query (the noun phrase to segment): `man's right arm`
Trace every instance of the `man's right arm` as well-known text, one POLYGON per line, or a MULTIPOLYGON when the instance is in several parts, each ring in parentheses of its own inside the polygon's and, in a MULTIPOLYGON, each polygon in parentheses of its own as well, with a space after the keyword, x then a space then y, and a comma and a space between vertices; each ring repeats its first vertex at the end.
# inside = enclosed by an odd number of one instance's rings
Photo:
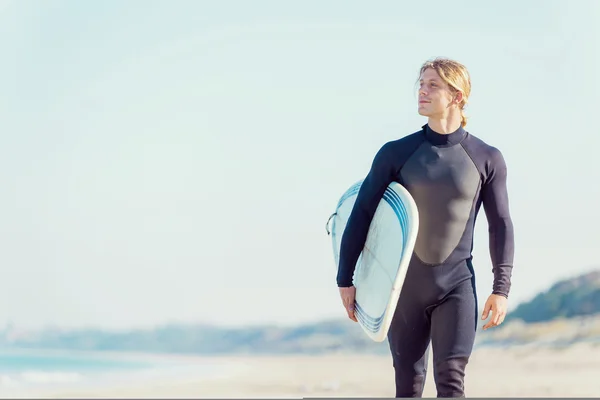
POLYGON ((379 203, 388 185, 394 180, 396 171, 394 169, 390 152, 391 143, 386 143, 378 152, 373 161, 369 172, 361 186, 342 237, 337 278, 337 287, 349 287, 353 285, 353 276, 356 263, 364 245, 372 219, 379 203))

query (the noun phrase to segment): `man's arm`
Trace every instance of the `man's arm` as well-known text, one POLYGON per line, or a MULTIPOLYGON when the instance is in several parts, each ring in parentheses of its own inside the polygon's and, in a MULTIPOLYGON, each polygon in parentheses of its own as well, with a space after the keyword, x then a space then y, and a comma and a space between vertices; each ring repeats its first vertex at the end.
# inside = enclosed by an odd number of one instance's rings
POLYGON ((505 161, 501 152, 494 148, 488 165, 489 169, 487 178, 482 188, 482 198, 489 228, 489 246, 494 276, 492 293, 508 297, 510 289, 514 254, 514 238, 513 223, 510 215, 507 188, 507 169, 505 161))
POLYGON ((353 276, 356 263, 364 245, 372 219, 385 190, 395 177, 395 173, 390 154, 390 143, 386 143, 378 152, 373 161, 369 172, 362 184, 342 237, 337 278, 337 287, 349 287, 353 285, 353 276))

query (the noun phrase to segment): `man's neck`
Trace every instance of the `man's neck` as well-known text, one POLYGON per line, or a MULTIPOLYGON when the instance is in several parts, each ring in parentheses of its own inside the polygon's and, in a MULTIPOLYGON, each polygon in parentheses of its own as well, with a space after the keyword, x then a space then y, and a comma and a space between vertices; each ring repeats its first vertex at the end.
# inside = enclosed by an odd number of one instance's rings
POLYGON ((434 131, 441 134, 449 134, 456 131, 461 125, 461 120, 460 116, 456 117, 450 117, 442 119, 436 118, 429 118, 428 123, 429 127, 434 131))

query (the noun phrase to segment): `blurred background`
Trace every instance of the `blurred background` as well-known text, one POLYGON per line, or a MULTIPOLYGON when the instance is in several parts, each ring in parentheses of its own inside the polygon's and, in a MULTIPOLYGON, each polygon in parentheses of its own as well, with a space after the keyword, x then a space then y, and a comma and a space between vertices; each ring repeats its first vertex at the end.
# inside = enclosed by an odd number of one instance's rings
MULTIPOLYGON (((597 152, 600 131, 595 121, 600 90, 600 3, 594 0, 484 3, 472 1, 447 2, 267 1, 126 1, 0 0, 0 138, 0 261, 0 393, 12 396, 34 392, 39 396, 92 394, 149 396, 154 395, 178 396, 393 395, 393 378, 387 343, 373 343, 345 316, 335 282, 335 267, 325 224, 345 189, 366 174, 380 145, 416 131, 427 121, 416 112, 418 71, 423 61, 438 56, 452 57, 468 66, 473 84, 467 112, 467 130, 501 150, 508 164, 511 210, 517 236, 509 316, 502 326, 480 334, 467 377, 473 374, 470 396, 596 395, 584 377, 598 374, 600 349, 600 259, 596 248, 600 224, 597 152), (517 377, 526 371, 530 381, 519 386, 517 377)), ((485 213, 477 221, 474 256, 480 305, 491 292, 492 278, 485 213)))

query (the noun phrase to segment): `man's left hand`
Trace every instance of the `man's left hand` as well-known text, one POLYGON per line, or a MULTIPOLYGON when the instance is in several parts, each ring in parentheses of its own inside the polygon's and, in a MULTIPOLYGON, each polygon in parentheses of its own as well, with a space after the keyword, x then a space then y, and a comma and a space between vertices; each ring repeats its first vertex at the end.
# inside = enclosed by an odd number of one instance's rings
POLYGON ((488 298, 485 304, 482 316, 482 320, 487 319, 491 311, 492 315, 490 321, 483 326, 483 329, 486 330, 491 327, 495 327, 499 325, 503 322, 507 312, 507 298, 501 295, 491 294, 488 298))

